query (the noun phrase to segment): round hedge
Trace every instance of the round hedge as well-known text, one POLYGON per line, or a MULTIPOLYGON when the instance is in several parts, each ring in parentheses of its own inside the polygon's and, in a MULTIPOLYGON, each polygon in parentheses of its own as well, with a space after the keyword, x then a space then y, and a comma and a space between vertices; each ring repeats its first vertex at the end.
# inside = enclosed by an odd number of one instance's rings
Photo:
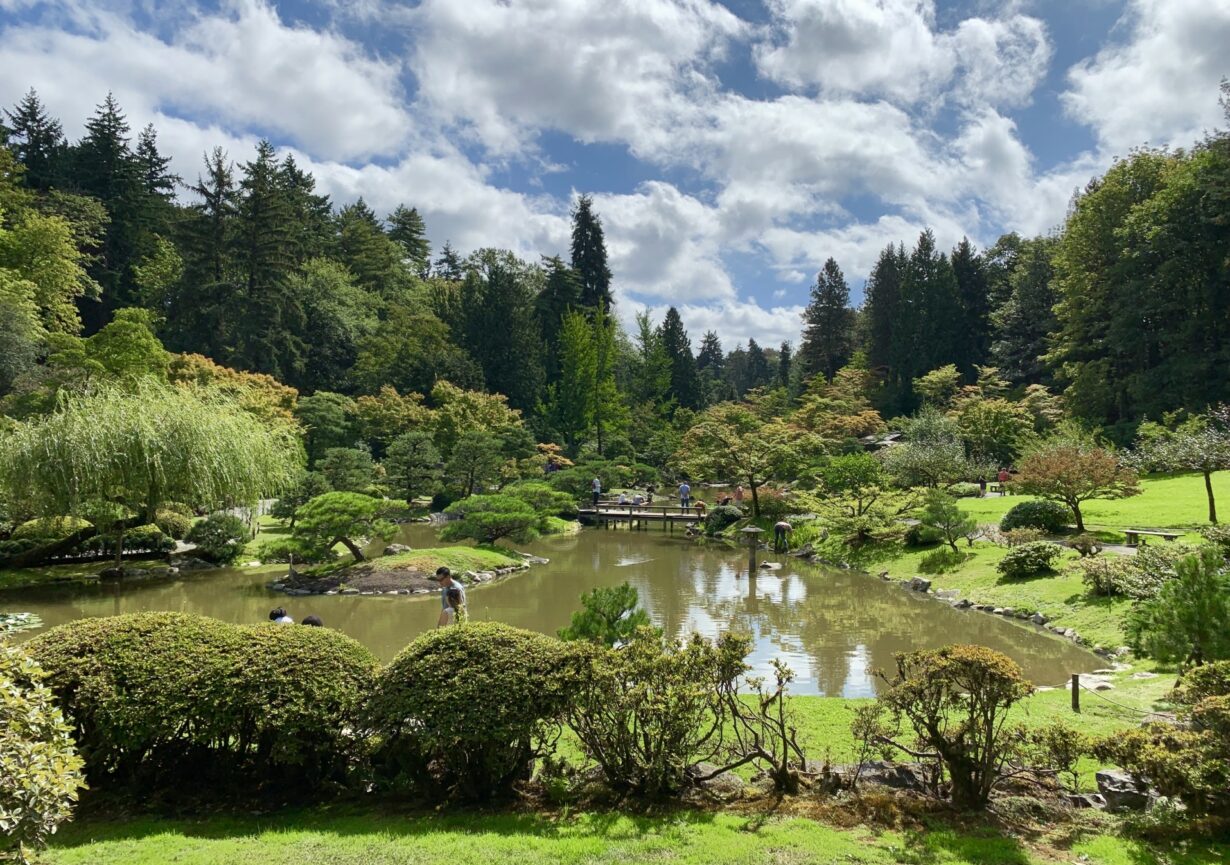
POLYGON ((582 651, 548 636, 490 621, 438 629, 418 637, 382 672, 367 711, 368 726, 381 738, 375 757, 386 779, 396 784, 409 782, 432 792, 472 799, 483 799, 507 792, 515 781, 527 775, 539 744, 551 731, 567 707, 576 681, 582 651))
POLYGON ((53 629, 29 643, 30 652, 48 674, 47 682, 73 720, 91 784, 136 781, 146 784, 181 785, 186 776, 227 779, 257 776, 263 781, 309 788, 340 772, 362 747, 351 734, 358 706, 374 685, 378 663, 358 642, 332 630, 270 624, 240 626, 182 613, 139 613, 106 618, 78 620, 53 629))
POLYGON ((1062 531, 1072 518, 1070 511, 1060 503, 1043 500, 1031 500, 1016 505, 1008 511, 1001 520, 1000 527, 1003 531, 1021 528, 1035 528, 1052 534, 1062 531))
POLYGON ((66 538, 78 531, 91 525, 88 521, 74 516, 63 516, 30 520, 16 526, 11 535, 12 540, 20 540, 33 539, 49 543, 66 538))
POLYGON ((154 524, 162 533, 175 540, 182 540, 186 538, 192 527, 192 519, 176 511, 164 509, 158 511, 154 524))

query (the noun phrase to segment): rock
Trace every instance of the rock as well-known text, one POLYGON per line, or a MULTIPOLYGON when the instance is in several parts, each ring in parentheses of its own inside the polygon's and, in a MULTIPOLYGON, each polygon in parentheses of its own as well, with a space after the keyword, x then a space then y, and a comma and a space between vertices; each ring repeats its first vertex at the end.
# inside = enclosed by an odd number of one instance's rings
POLYGON ((275 582, 270 585, 270 589, 274 591, 282 591, 286 588, 283 582, 275 582))
POLYGON ((789 553, 790 556, 798 558, 805 558, 814 555, 814 550, 813 545, 809 542, 802 547, 794 551, 789 553))
POLYGON ((1092 671, 1092 675, 1112 675, 1117 671, 1113 669, 1105 668, 1100 668, 1092 671))
POLYGON ((546 558, 522 553, 525 565, 537 565, 548 564, 550 560, 546 558))
POLYGON ((345 595, 359 595, 360 593, 359 589, 349 588, 345 588, 340 590, 340 594, 345 595))
POLYGON ((1156 673, 1145 671, 1140 671, 1132 674, 1132 679, 1151 679, 1157 677, 1156 673))
POLYGON ((927 786, 924 772, 918 764, 902 763, 895 763, 887 761, 869 761, 863 765, 860 773, 857 765, 834 766, 834 773, 842 778, 846 785, 858 774, 860 784, 873 784, 897 790, 907 790, 917 792, 927 792, 927 786))
POLYGON ((383 552, 383 556, 390 556, 410 552, 412 548, 404 544, 394 543, 386 546, 383 552))
POLYGON ((763 570, 779 570, 782 568, 782 564, 777 562, 769 562, 765 561, 767 562, 763 562, 758 566, 763 570))
POLYGON ((1005 617, 1011 618, 1016 616, 1016 610, 1012 608, 1003 608, 997 613, 1005 617))
POLYGON ((335 589, 325 590, 324 594, 330 596, 339 594, 338 590, 335 589))
POLYGON ((217 566, 195 557, 178 557, 170 559, 170 566, 177 567, 182 571, 186 571, 212 569, 217 566))
POLYGON ((882 580, 887 581, 891 581, 892 577, 890 576, 888 571, 881 571, 878 576, 882 580))
POLYGON ((956 590, 945 589, 943 590, 936 590, 934 594, 937 598, 945 600, 952 600, 959 597, 959 592, 956 590))
POLYGON ((1148 786, 1139 783, 1129 774, 1120 770, 1104 770, 1097 772, 1095 776, 1097 785, 1101 794, 1104 798, 1108 809, 1113 810, 1129 809, 1136 810, 1144 809, 1150 800, 1148 786))
POLYGON ((919 592, 928 592, 931 586, 931 581, 920 577, 913 577, 907 584, 907 588, 912 591, 919 592))
POLYGON ((177 567, 171 566, 166 569, 167 575, 174 576, 179 574, 181 570, 177 567))
POLYGON ((1037 625, 1046 625, 1048 621, 1047 617, 1039 612, 1035 612, 1032 616, 1028 617, 1030 621, 1037 625))
POLYGON ((995 615, 1004 615, 1005 611, 1004 608, 997 607, 992 609, 992 613, 995 615))
POLYGON ((1100 794, 1093 793, 1089 794, 1068 794, 1066 798, 1068 802, 1072 807, 1080 809, 1090 808, 1103 809, 1107 807, 1107 803, 1105 797, 1100 794))
POLYGON ((746 786, 742 778, 732 772, 723 772, 705 781, 694 780, 712 774, 719 767, 710 763, 700 763, 688 768, 688 774, 700 788, 710 795, 722 799, 732 799, 741 796, 746 786))
POLYGON ((412 591, 413 594, 429 594, 432 590, 425 588, 417 588, 412 591))
POLYGON ((953 602, 952 605, 954 608, 961 609, 966 609, 972 606, 971 602, 967 599, 960 599, 953 602))
POLYGON ((109 567, 100 571, 98 575, 100 579, 109 580, 120 579, 124 577, 125 573, 123 568, 109 567))
POLYGON ((1114 689, 1114 685, 1108 682, 1099 682, 1093 686, 1095 691, 1106 691, 1114 689))

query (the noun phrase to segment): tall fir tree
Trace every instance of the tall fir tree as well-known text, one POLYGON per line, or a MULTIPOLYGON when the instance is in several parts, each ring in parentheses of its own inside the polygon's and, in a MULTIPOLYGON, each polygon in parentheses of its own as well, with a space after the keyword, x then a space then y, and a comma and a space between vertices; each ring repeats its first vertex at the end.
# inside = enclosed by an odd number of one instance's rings
POLYGON ((8 145, 24 168, 24 184, 30 188, 44 191, 61 184, 65 157, 68 148, 60 122, 49 115, 33 87, 18 103, 13 110, 5 112, 8 118, 8 145))
POLYGON ((957 283, 957 293, 961 310, 960 337, 957 343, 954 361, 966 382, 972 384, 977 378, 976 366, 988 364, 991 335, 990 313, 991 309, 987 265, 982 255, 977 252, 968 238, 964 238, 951 254, 951 262, 957 283))
POLYGON ((402 248, 386 234, 374 211, 360 197, 357 201, 342 208, 337 214, 338 258, 350 271, 359 287, 388 303, 397 302, 408 287, 411 275, 405 264, 402 248))
POLYGON ((558 256, 544 257, 542 263, 545 270, 545 283, 535 302, 535 309, 542 338, 545 361, 544 365, 547 383, 557 382, 560 374, 559 356, 560 336, 564 314, 580 305, 581 283, 575 271, 558 256))
POLYGON ((897 351, 894 335, 899 318, 898 309, 901 303, 901 286, 907 259, 903 246, 890 244, 880 254, 869 276, 865 290, 865 311, 867 326, 867 352, 870 365, 891 377, 897 351))
POLYGON ((612 275, 607 262, 607 253, 601 219, 593 210, 592 197, 582 194, 573 210, 572 216, 571 253, 571 265, 578 273, 581 283, 581 305, 590 309, 604 308, 609 310, 613 302, 611 291, 612 275))
POLYGON ((695 360, 687 333, 676 308, 672 306, 668 310, 659 329, 659 333, 663 348, 671 362, 671 393, 677 405, 681 407, 694 409, 702 407, 700 383, 695 360))
POLYGON ((747 345, 746 378, 746 384, 745 391, 769 385, 772 380, 772 373, 769 362, 763 349, 754 339, 749 338, 747 345))
POLYGON ((823 266, 811 291, 811 299, 803 314, 804 328, 800 359, 809 373, 821 373, 829 382, 848 359, 853 349, 853 314, 849 306, 849 287, 836 261, 830 257, 823 266))
POLYGON ((956 276, 948 256, 937 249, 934 234, 928 229, 921 234, 909 261, 903 285, 903 294, 912 313, 911 343, 915 348, 914 365, 909 374, 911 379, 928 371, 955 362, 958 352, 958 344, 961 340, 962 313, 956 276))
POLYGON ((431 266, 431 248, 427 236, 425 223, 416 208, 407 208, 403 205, 399 205, 388 217, 389 237, 402 247, 408 265, 414 273, 423 278, 428 276, 431 266))
POLYGON ((784 388, 788 390, 791 386, 791 377, 793 366, 793 354, 791 344, 787 341, 783 341, 780 346, 778 359, 777 382, 777 386, 784 388))
POLYGON ((433 276, 449 281, 460 281, 464 276, 463 262, 460 256, 451 245, 450 241, 446 241, 443 246, 439 257, 435 262, 432 269, 433 276))
POLYGON ((726 376, 726 361, 718 335, 713 331, 707 331, 702 338, 697 358, 697 368, 701 383, 703 400, 706 406, 731 399, 732 393, 726 376))

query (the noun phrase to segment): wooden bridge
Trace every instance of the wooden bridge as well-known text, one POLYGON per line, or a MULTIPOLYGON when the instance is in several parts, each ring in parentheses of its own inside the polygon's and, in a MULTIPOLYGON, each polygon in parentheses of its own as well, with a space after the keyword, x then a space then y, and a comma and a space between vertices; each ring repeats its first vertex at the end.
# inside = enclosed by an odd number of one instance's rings
POLYGON ((608 527, 624 522, 628 523, 630 528, 645 528, 651 523, 657 523, 672 531, 676 523, 687 524, 702 521, 704 517, 691 507, 685 509, 679 505, 635 504, 621 504, 616 501, 604 501, 600 500, 596 507, 590 504, 579 509, 579 516, 582 521, 608 527))

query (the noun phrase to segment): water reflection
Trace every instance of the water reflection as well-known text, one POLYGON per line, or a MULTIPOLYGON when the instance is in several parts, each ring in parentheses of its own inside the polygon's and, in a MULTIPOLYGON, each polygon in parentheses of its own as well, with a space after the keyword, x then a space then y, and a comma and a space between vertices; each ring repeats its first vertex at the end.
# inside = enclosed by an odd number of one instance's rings
MULTIPOLYGON (((734 628, 751 633, 755 643, 750 661, 757 671, 768 674, 771 659, 783 657, 798 674, 797 692, 868 697, 876 692, 875 668, 889 668, 894 652, 969 641, 1004 651, 1019 662, 1034 682, 1057 685, 1071 673, 1099 666, 1097 657, 1037 630, 974 612, 960 611, 865 575, 814 567, 784 558, 782 570, 747 573, 746 554, 741 550, 698 546, 680 536, 659 531, 589 530, 577 536, 547 539, 525 548, 552 561, 497 584, 476 587, 469 592, 470 615, 550 633, 567 624, 583 590, 628 581, 637 588, 653 622, 675 636, 697 631, 709 636, 734 628)), ((437 597, 289 597, 271 592, 265 587, 281 570, 275 568, 214 571, 165 582, 14 592, 0 598, 0 606, 37 612, 49 626, 77 618, 146 610, 173 610, 198 613, 234 622, 264 622, 269 609, 282 604, 298 620, 311 613, 363 642, 385 661, 436 621, 437 597)), ((408 525, 396 541, 419 547, 436 544, 432 528, 408 525)))

